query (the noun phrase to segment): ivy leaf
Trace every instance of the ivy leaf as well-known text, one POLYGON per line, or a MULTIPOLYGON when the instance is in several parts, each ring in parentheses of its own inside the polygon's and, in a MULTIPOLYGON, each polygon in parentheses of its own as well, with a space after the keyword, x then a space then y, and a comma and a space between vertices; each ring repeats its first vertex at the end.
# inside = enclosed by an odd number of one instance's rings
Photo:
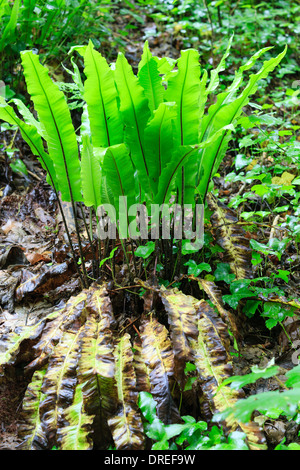
POLYGON ((235 279, 235 275, 236 274, 232 273, 229 263, 219 263, 217 266, 217 267, 214 274, 216 280, 219 281, 223 281, 229 284, 235 279))
POLYGON ((20 173, 24 175, 27 175, 28 173, 27 168, 23 161, 19 159, 14 160, 16 161, 10 163, 10 166, 15 173, 20 173))
POLYGON ((166 439, 162 439, 162 440, 157 442, 152 446, 152 450, 167 450, 169 449, 169 445, 167 440, 166 439))
POLYGON ((275 254, 278 258, 280 260, 283 252, 286 247, 286 246, 290 239, 285 237, 282 241, 276 238, 272 238, 268 243, 268 245, 265 245, 256 241, 252 239, 250 242, 251 247, 255 250, 260 252, 264 254, 264 255, 275 254))
POLYGON ((151 439, 158 441, 163 441, 167 442, 167 437, 164 424, 163 423, 160 419, 155 416, 155 419, 152 420, 151 424, 146 424, 145 427, 146 435, 151 439))
POLYGON ((250 318, 255 314, 255 313, 258 307, 258 306, 262 304, 262 302, 258 300, 247 300, 245 307, 244 305, 243 311, 249 319, 250 318))
POLYGON ((235 160, 235 167, 237 171, 243 168, 249 164, 249 158, 248 158, 243 154, 237 154, 235 160))
POLYGON ((189 260, 188 262, 183 265, 188 266, 188 275, 192 275, 196 277, 203 271, 211 272, 211 266, 207 263, 202 263, 198 264, 193 260, 189 260))
POLYGON ((250 244, 254 250, 258 251, 266 255, 270 254, 270 250, 271 251, 269 247, 263 244, 258 242, 255 240, 251 239, 250 242, 250 244))
POLYGON ((260 184, 252 186, 251 190, 255 192, 258 196, 263 197, 268 194, 270 193, 270 188, 267 186, 262 184, 258 185, 260 184))
POLYGON ((185 240, 182 240, 182 248, 181 250, 183 255, 187 255, 198 252, 202 245, 200 242, 195 242, 191 243, 191 241, 187 239, 183 239, 185 240))
POLYGON ((278 321, 277 320, 273 318, 268 318, 270 319, 266 320, 265 324, 268 329, 272 329, 273 328, 277 325, 278 321))
POLYGON ((142 246, 142 245, 137 248, 135 252, 135 256, 142 257, 140 258, 146 259, 152 254, 155 249, 155 242, 151 241, 150 241, 146 243, 147 244, 142 246))
POLYGON ((238 390, 247 385, 253 383, 262 378, 265 379, 269 378, 277 374, 279 370, 279 366, 274 366, 274 359, 272 359, 263 370, 254 365, 251 369, 251 373, 240 376, 233 376, 226 379, 221 384, 220 388, 226 385, 231 384, 231 388, 238 390))
POLYGON ((252 257, 251 262, 253 266, 256 266, 262 263, 263 259, 260 255, 260 254, 254 251, 252 253, 252 257))
POLYGON ((248 219, 253 217, 255 214, 255 212, 253 211, 249 211, 251 212, 242 212, 240 215, 243 219, 248 220, 248 219))
POLYGON ((224 411, 215 415, 214 417, 214 421, 221 421, 231 416, 233 416, 240 421, 245 422, 249 421, 253 412, 257 410, 262 413, 274 408, 281 408, 282 412, 283 412, 290 416, 296 412, 299 401, 299 389, 295 389, 287 390, 283 392, 275 391, 265 392, 249 396, 247 399, 238 400, 233 406, 228 408, 224 411))
POLYGON ((228 437, 228 443, 221 443, 216 445, 211 448, 213 450, 250 450, 244 441, 246 437, 246 434, 240 431, 233 431, 228 437))
POLYGON ((174 423, 176 424, 165 425, 165 430, 167 435, 167 439, 170 439, 181 434, 182 432, 190 427, 189 424, 180 424, 174 423))
POLYGON ((267 328, 271 329, 279 323, 280 323, 290 314, 292 314, 290 310, 283 307, 281 304, 272 302, 265 302, 264 305, 264 310, 262 314, 263 317, 270 317, 266 320, 266 324, 267 328))
POLYGON ((276 213, 280 212, 284 212, 288 210, 289 209, 289 205, 284 205, 286 206, 281 206, 273 209, 273 212, 277 212, 276 213))
POLYGON ((251 290, 247 287, 251 281, 252 280, 243 279, 245 280, 238 280, 230 284, 230 290, 232 294, 233 295, 226 295, 222 296, 224 302, 228 303, 233 309, 237 308, 239 301, 245 298, 256 296, 256 294, 251 290))
POLYGON ((150 423, 152 423, 155 418, 156 414, 156 403, 151 393, 143 391, 139 393, 138 406, 146 420, 150 423))
POLYGON ((290 271, 284 270, 278 270, 278 274, 274 275, 274 278, 279 278, 283 280, 287 283, 289 282, 289 277, 290 271))
POLYGON ((286 386, 289 387, 295 387, 299 388, 300 386, 300 364, 291 369, 286 374, 287 379, 285 383, 286 386))

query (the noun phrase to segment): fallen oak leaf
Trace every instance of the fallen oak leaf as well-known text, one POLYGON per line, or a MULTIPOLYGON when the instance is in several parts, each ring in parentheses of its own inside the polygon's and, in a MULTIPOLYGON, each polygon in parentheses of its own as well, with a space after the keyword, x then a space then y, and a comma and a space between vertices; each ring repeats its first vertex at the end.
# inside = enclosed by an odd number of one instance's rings
POLYGON ((31 253, 26 252, 25 255, 27 259, 30 263, 32 265, 36 264, 41 261, 48 263, 52 261, 52 252, 48 251, 47 253, 47 251, 43 253, 39 253, 35 252, 31 253))

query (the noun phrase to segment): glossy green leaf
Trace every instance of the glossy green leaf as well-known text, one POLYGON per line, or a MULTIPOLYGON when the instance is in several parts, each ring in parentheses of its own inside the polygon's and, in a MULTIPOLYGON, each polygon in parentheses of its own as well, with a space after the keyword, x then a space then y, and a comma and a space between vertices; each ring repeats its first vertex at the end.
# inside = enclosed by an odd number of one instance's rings
POLYGON ((158 64, 149 49, 148 42, 146 40, 144 47, 142 56, 138 68, 138 76, 140 85, 143 87, 145 95, 148 101, 149 107, 151 114, 156 110, 163 101, 164 88, 162 84, 162 79, 160 76, 158 68, 158 64))
MULTIPOLYGON (((103 174, 106 176, 108 184, 112 191, 113 195, 117 218, 120 216, 119 198, 127 198, 127 209, 136 202, 134 171, 128 148, 124 143, 106 148, 102 166, 103 174)), ((125 222, 129 222, 129 218, 127 221, 127 214, 123 214, 125 218, 125 222)))
POLYGON ((226 418, 232 416, 244 423, 250 421, 252 413, 256 410, 263 413, 275 407, 281 409, 283 413, 285 413, 290 416, 294 415, 298 407, 299 401, 299 389, 295 388, 295 389, 286 390, 282 392, 276 391, 270 391, 257 394, 248 397, 248 398, 239 400, 231 407, 222 412, 215 415, 214 420, 218 421, 226 418))
POLYGON ((146 259, 154 252, 155 248, 155 242, 151 241, 150 241, 145 245, 141 245, 137 248, 135 252, 135 256, 140 257, 144 259, 146 259))
POLYGON ((150 116, 150 112, 147 99, 145 95, 143 87, 140 85, 138 77, 134 75, 132 68, 123 54, 119 52, 115 67, 115 78, 120 101, 120 109, 125 127, 125 133, 124 140, 130 149, 132 161, 138 173, 139 181, 142 186, 143 191, 147 194, 149 191, 149 169, 145 155, 144 132, 147 122, 150 116))
POLYGON ((123 143, 123 125, 117 104, 117 92, 112 71, 103 56, 94 49, 92 42, 90 41, 87 47, 84 55, 85 73, 87 78, 84 84, 84 97, 87 103, 91 129, 92 133, 92 142, 94 147, 107 147, 118 144, 123 143))
POLYGON ((101 171, 100 164, 98 160, 95 156, 93 152, 93 147, 90 141, 90 137, 86 134, 82 136, 81 168, 81 174, 82 186, 83 198, 84 204, 88 207, 92 206, 96 209, 101 203, 101 171))
POLYGON ((13 3, 12 7, 9 21, 5 27, 0 40, 0 51, 2 51, 5 46, 5 42, 13 33, 17 25, 18 15, 19 14, 20 0, 15 0, 13 3))
POLYGON ((147 128, 146 126, 144 135, 145 147, 145 156, 149 170, 150 185, 153 194, 156 194, 162 172, 171 161, 174 148, 175 131, 176 107, 175 103, 160 103, 152 119, 148 121, 147 128))
POLYGON ((195 49, 190 49, 181 52, 181 56, 177 63, 178 71, 168 75, 168 84, 164 99, 169 102, 176 102, 177 106, 177 118, 176 123, 177 139, 178 145, 195 145, 198 141, 199 113, 198 103, 200 92, 200 73, 199 54, 195 49))
MULTIPOLYGON (((241 113, 243 107, 247 105, 249 101, 249 97, 257 90, 259 80, 266 78, 282 60, 286 52, 286 48, 276 58, 272 58, 264 63, 260 70, 255 74, 251 75, 247 85, 237 98, 234 99, 234 95, 240 85, 242 78, 242 72, 252 66, 256 60, 266 49, 259 51, 243 66, 239 70, 232 84, 227 91, 218 95, 216 103, 210 107, 206 116, 202 119, 199 134, 199 141, 202 142, 214 134, 221 128, 229 124, 235 124, 241 113)), ((224 130, 221 136, 209 147, 207 147, 200 152, 199 167, 196 185, 197 184, 200 197, 202 202, 206 194, 209 182, 216 172, 222 160, 231 136, 231 132, 224 130)))
POLYGON ((48 182, 57 188, 57 182, 56 175, 52 159, 49 156, 45 151, 42 140, 39 130, 40 128, 39 123, 35 124, 34 119, 30 112, 28 110, 28 116, 31 115, 33 120, 27 118, 27 122, 22 121, 16 114, 13 108, 0 96, 0 118, 9 123, 13 125, 17 125, 19 128, 22 136, 29 146, 33 154, 37 156, 43 168, 49 173, 48 182), (32 124, 29 123, 31 120, 32 124))
POLYGON ((23 67, 28 91, 30 94, 40 121, 45 131, 45 138, 47 142, 50 158, 52 159, 56 174, 59 188, 63 200, 70 201, 72 192, 74 200, 78 201, 82 201, 81 189, 80 166, 76 136, 67 103, 63 94, 49 76, 46 68, 39 63, 39 58, 30 51, 26 51, 21 53, 23 67))

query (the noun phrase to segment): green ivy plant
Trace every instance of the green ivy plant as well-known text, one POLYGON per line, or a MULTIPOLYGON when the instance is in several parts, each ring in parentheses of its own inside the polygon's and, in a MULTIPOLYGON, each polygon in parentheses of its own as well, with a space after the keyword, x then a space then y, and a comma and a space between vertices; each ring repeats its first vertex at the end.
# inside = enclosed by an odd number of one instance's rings
MULTIPOLYGON (((214 417, 214 422, 233 416, 243 422, 249 421, 253 412, 258 410, 262 415, 277 417, 284 416, 288 419, 299 420, 299 408, 300 366, 299 364, 292 369, 285 373, 287 378, 284 384, 284 391, 273 391, 258 393, 247 398, 238 400, 233 406, 220 413, 217 413, 214 417)), ((257 368, 253 368, 251 373, 244 376, 236 376, 224 381, 221 386, 222 387, 230 383, 232 388, 237 389, 247 384, 252 383, 260 378, 267 378, 272 376, 279 372, 278 367, 271 361, 263 371, 257 368)), ((295 443, 295 449, 300 446, 295 443)), ((279 445, 277 450, 282 450, 279 445)))
POLYGON ((184 423, 164 424, 158 417, 156 411, 156 403, 150 392, 140 392, 139 397, 139 407, 144 418, 144 424, 145 433, 150 440, 152 450, 176 450, 180 449, 189 450, 248 450, 248 447, 244 441, 246 437, 245 433, 238 431, 231 432, 227 438, 223 435, 223 430, 214 425, 209 431, 206 421, 198 421, 193 417, 188 415, 180 417, 184 423))

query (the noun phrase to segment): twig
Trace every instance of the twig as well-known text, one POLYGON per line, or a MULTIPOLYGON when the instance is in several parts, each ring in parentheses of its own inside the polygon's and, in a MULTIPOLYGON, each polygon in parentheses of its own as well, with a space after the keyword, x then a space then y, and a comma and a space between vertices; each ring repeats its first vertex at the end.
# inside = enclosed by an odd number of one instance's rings
POLYGON ((275 231, 277 228, 277 224, 280 218, 280 214, 277 214, 273 221, 272 226, 270 232, 269 241, 273 239, 274 237, 275 231))
POLYGON ((110 290, 111 289, 109 289, 111 292, 115 292, 121 290, 133 288, 137 287, 141 287, 141 286, 137 284, 135 285, 125 286, 119 287, 115 289, 110 290))
POLYGON ((131 326, 133 326, 133 327, 139 336, 140 336, 140 333, 139 332, 133 324, 135 322, 140 319, 138 318, 140 317, 138 317, 133 320, 126 319, 130 322, 124 327, 123 327, 120 333, 121 334, 122 334, 124 330, 131 326))
POLYGON ((230 11, 229 15, 230 17, 233 16, 234 11, 235 11, 238 6, 240 2, 240 0, 238 0, 236 4, 230 11))
POLYGON ((28 171, 28 167, 27 170, 28 174, 29 174, 33 177, 39 181, 42 181, 42 178, 37 175, 29 170, 28 171))

